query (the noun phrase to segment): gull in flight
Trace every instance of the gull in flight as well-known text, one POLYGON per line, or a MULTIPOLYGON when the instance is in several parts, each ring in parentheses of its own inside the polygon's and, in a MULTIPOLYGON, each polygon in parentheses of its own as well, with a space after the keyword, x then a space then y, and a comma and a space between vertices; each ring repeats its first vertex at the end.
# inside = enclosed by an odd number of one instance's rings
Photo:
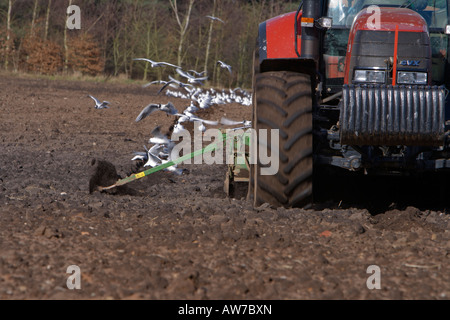
POLYGON ((172 146, 169 150, 169 148, 168 146, 160 144, 155 144, 150 150, 151 153, 156 156, 162 160, 165 160, 169 158, 170 156, 169 151, 170 153, 173 148, 172 146))
POLYGON ((134 152, 134 156, 131 160, 131 161, 135 161, 137 160, 141 161, 145 163, 148 161, 148 150, 145 145, 144 147, 146 150, 146 152, 134 152))
POLYGON ((230 74, 232 74, 232 70, 231 66, 227 64, 222 61, 218 60, 216 64, 219 65, 220 65, 220 67, 228 70, 230 74))
POLYGON ((206 17, 214 21, 218 21, 222 23, 226 23, 221 19, 213 16, 207 15, 206 17))
POLYGON ((184 122, 200 122, 199 129, 203 132, 207 131, 206 130, 205 124, 214 126, 218 125, 218 121, 207 120, 199 118, 188 112, 183 112, 185 113, 176 115, 180 117, 176 123, 180 124, 184 122))
POLYGON ((134 153, 134 157, 130 160, 135 161, 140 161, 146 163, 149 161, 149 154, 153 155, 152 159, 151 159, 150 163, 157 164, 157 158, 161 158, 166 157, 168 156, 163 152, 165 147, 164 145, 156 144, 149 150, 144 144, 145 152, 141 152, 135 151, 134 153))
POLYGON ((195 74, 197 77, 202 77, 205 73, 206 75, 206 71, 198 72, 194 70, 189 70, 188 72, 195 74))
POLYGON ((222 119, 220 121, 221 124, 231 126, 241 125, 245 128, 247 127, 251 127, 252 125, 252 121, 246 120, 240 121, 236 121, 232 120, 222 117, 222 119))
POLYGON ((144 165, 144 167, 149 167, 147 166, 155 167, 161 164, 162 162, 162 160, 158 157, 153 154, 150 150, 148 150, 147 157, 147 161, 144 165))
MULTIPOLYGON (((162 133, 159 126, 152 131, 153 137, 148 142, 156 144, 150 150, 148 154, 149 159, 145 166, 150 166, 154 167, 172 161, 171 153, 175 145, 175 143, 162 133), (161 159, 165 157, 167 159, 161 159)), ((164 169, 164 170, 180 175, 182 174, 184 170, 178 169, 176 164, 171 166, 164 169)))
POLYGON ((191 103, 185 110, 185 112, 194 113, 200 109, 195 105, 193 101, 191 101, 191 103))
POLYGON ((179 88, 184 88, 188 86, 194 87, 193 86, 192 84, 187 84, 182 82, 175 79, 169 75, 169 77, 170 81, 169 81, 159 90, 158 95, 168 86, 173 84, 177 84, 179 88))
POLYGON ((171 102, 168 103, 164 105, 162 104, 150 104, 145 107, 138 116, 135 121, 138 122, 142 120, 156 111, 162 111, 168 114, 169 115, 173 115, 178 114, 178 111, 171 102))
POLYGON ((182 124, 177 122, 177 124, 176 122, 173 128, 173 134, 178 134, 186 130, 182 124))
MULTIPOLYGON (((169 167, 164 170, 169 171, 177 175, 182 175, 184 171, 183 169, 177 168, 177 167, 176 163, 175 165, 169 167)), ((172 160, 163 160, 162 163, 163 164, 168 162, 172 160)))
POLYGON ((203 82, 201 81, 205 81, 209 78, 207 77, 203 77, 197 78, 188 73, 184 71, 180 68, 177 68, 176 71, 179 74, 183 77, 187 78, 188 82, 188 83, 195 84, 203 85, 203 82))
MULTIPOLYGON (((154 84, 167 84, 168 81, 159 80, 155 80, 155 81, 150 82, 142 86, 144 88, 148 87, 154 84)), ((174 85, 173 87, 178 87, 174 85)))
POLYGON ((135 161, 140 161, 144 162, 145 166, 152 166, 152 167, 160 164, 161 162, 160 156, 164 156, 164 154, 159 150, 162 150, 163 146, 156 144, 149 150, 144 144, 145 152, 134 152, 134 157, 130 160, 135 161))
POLYGON ((207 94, 203 95, 199 96, 201 97, 195 98, 193 96, 193 100, 195 100, 198 104, 200 109, 205 109, 211 107, 211 106, 213 103, 213 99, 209 93, 208 91, 207 94))
POLYGON ((109 106, 107 106, 111 103, 107 101, 100 102, 98 99, 91 95, 89 95, 87 96, 94 100, 96 105, 95 104, 95 109, 100 109, 109 108, 109 106))
POLYGON ((152 68, 157 67, 168 66, 177 68, 181 68, 180 67, 166 62, 156 62, 152 60, 144 58, 136 58, 132 60, 139 61, 145 61, 150 63, 152 68))
POLYGON ((175 144, 172 140, 170 140, 167 136, 162 133, 160 129, 162 127, 158 126, 151 133, 153 137, 149 139, 149 143, 151 143, 159 145, 163 145, 167 147, 167 148, 171 150, 175 144))
POLYGON ((206 126, 204 125, 204 121, 200 121, 198 127, 198 128, 201 132, 205 132, 206 130, 206 126))
POLYGON ((245 94, 245 90, 241 89, 243 88, 237 87, 233 89, 232 88, 231 92, 236 93, 237 91, 241 91, 240 92, 245 94))
MULTIPOLYGON (((156 167, 171 161, 171 153, 175 143, 169 139, 165 135, 161 133, 159 126, 152 131, 152 134, 155 136, 148 142, 155 143, 149 150, 144 144, 145 152, 134 152, 134 156, 132 159, 132 161, 138 160, 144 162, 144 167, 156 167)), ((174 165, 164 169, 164 170, 180 175, 185 171, 182 169, 178 169, 176 163, 174 165)))

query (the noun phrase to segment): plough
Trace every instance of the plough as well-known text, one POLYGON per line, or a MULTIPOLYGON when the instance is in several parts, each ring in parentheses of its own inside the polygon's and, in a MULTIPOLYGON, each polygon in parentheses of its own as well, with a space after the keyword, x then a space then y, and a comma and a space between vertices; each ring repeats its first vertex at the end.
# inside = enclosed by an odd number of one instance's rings
POLYGON ((227 150, 227 171, 224 184, 224 192, 229 196, 231 195, 235 185, 235 183, 248 183, 249 179, 250 166, 249 161, 249 151, 250 139, 246 136, 233 134, 232 137, 228 137, 226 131, 222 129, 222 139, 211 144, 201 149, 182 156, 176 159, 172 160, 160 165, 138 173, 133 174, 125 178, 119 180, 113 184, 108 186, 96 186, 97 191, 104 191, 113 189, 127 184, 168 168, 182 163, 193 158, 218 149, 219 143, 223 143, 224 147, 228 146, 227 141, 231 139, 235 140, 230 144, 233 150, 227 150), (240 147, 246 150, 236 150, 240 147), (241 140, 240 142, 236 142, 236 138, 241 140))

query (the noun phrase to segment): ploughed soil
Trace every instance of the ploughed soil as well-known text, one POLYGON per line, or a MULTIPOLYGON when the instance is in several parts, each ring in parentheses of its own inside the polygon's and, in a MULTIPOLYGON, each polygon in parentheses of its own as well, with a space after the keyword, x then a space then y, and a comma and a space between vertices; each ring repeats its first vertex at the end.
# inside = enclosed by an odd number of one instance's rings
MULTIPOLYGON (((92 172, 101 161, 108 161, 122 178, 141 170, 131 159, 134 151, 142 151, 155 127, 161 124, 163 133, 168 130, 174 118, 158 111, 137 124, 134 120, 146 104, 172 102, 181 111, 190 101, 156 94, 158 88, 143 88, 138 84, 124 84, 52 80, 2 74, 0 78, 0 299, 243 299, 450 299, 450 216, 447 212, 446 178, 407 180, 388 178, 370 180, 331 176, 321 182, 327 188, 322 200, 311 210, 274 208, 266 204, 255 209, 245 196, 246 183, 237 185, 234 197, 227 197, 223 189, 227 165, 184 164, 185 173, 179 176, 168 172, 159 172, 109 192, 88 192, 92 172), (67 285, 68 266, 78 265, 81 275, 81 289, 70 290, 67 285), (88 93, 112 103, 109 109, 95 110, 88 93), (380 284, 380 289, 369 289, 368 284, 380 284)), ((251 108, 237 104, 214 106, 197 114, 201 117, 217 121, 223 116, 236 120, 251 119, 251 108)))

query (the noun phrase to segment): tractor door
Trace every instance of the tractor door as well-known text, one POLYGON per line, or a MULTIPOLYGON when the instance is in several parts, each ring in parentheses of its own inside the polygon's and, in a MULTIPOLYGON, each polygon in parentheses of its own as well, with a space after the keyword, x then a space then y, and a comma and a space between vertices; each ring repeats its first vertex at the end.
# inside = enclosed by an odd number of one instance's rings
POLYGON ((350 28, 346 23, 348 16, 348 12, 350 8, 347 0, 328 0, 327 12, 325 14, 333 19, 332 28, 326 32, 323 41, 323 60, 321 72, 325 75, 325 79, 326 95, 334 94, 341 91, 344 83, 344 78, 345 60, 350 28))

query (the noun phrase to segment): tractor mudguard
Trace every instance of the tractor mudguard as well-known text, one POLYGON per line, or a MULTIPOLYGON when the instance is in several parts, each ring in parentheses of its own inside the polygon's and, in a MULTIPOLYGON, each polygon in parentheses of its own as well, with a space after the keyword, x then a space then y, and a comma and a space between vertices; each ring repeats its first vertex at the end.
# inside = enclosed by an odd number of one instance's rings
MULTIPOLYGON (((299 58, 295 50, 295 21, 296 11, 267 20, 259 25, 258 44, 260 64, 267 59, 278 59, 299 58)), ((299 54, 301 51, 301 43, 300 38, 301 28, 299 28, 297 45, 299 54)), ((300 11, 299 22, 301 18, 301 13, 300 11)))
POLYGON ((295 49, 295 21, 296 11, 270 19, 260 24, 259 28, 257 48, 259 56, 259 60, 260 72, 277 71, 287 70, 295 72, 304 73, 314 76, 316 75, 316 62, 312 59, 302 58, 298 56, 301 52, 301 33, 300 20, 302 16, 301 10, 298 17, 297 48, 298 54, 295 49))

